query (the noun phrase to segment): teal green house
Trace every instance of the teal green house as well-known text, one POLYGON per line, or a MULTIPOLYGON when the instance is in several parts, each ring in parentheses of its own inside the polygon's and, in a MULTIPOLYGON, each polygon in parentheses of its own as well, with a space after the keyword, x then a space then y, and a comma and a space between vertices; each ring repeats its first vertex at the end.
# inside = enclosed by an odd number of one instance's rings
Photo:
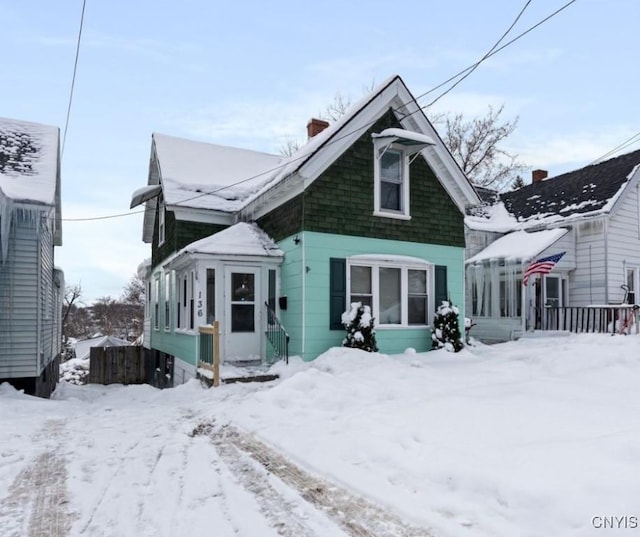
POLYGON ((200 327, 219 320, 222 362, 253 365, 273 356, 273 326, 281 326, 289 336, 289 353, 310 361, 331 347, 341 345, 345 332, 340 317, 353 301, 369 305, 375 318, 379 351, 396 354, 410 347, 422 352, 430 348, 430 324, 439 301, 449 298, 462 309, 464 302, 465 207, 479 202, 477 195, 400 77, 393 75, 352 107, 342 118, 331 124, 314 118, 307 124, 308 142, 290 157, 153 134, 148 184, 133 193, 132 206, 146 204, 142 239, 151 245, 151 258, 140 267, 148 286, 144 341, 152 363, 176 385, 196 374, 200 327))

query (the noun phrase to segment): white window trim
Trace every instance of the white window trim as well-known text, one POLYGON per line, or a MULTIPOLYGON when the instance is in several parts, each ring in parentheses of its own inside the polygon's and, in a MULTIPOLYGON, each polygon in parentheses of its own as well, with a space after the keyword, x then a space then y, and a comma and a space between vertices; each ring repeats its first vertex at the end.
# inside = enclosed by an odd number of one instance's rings
POLYGON ((159 303, 160 274, 156 274, 154 277, 153 290, 153 310, 152 314, 153 328, 154 330, 158 331, 160 327, 159 316, 159 310, 160 312, 159 303))
POLYGON ((164 308, 164 331, 167 332, 171 331, 171 313, 172 309, 171 296, 171 271, 166 271, 163 276, 163 292, 164 300, 163 304, 164 308))
POLYGON ((433 264, 419 259, 403 256, 394 257, 394 256, 361 255, 348 258, 346 263, 347 299, 351 301, 351 266, 371 267, 372 313, 374 317, 376 329, 388 330, 407 329, 421 329, 428 328, 432 321, 432 306, 434 298, 434 277, 433 264), (401 270, 401 324, 379 324, 380 303, 379 286, 379 268, 395 268, 401 270), (416 270, 425 271, 427 280, 426 285, 427 301, 426 310, 427 324, 408 324, 408 270, 416 270))
POLYGON ((375 144, 374 145, 374 216, 406 220, 410 220, 410 191, 409 156, 404 148, 401 146, 393 144, 382 149, 375 144), (402 158, 402 175, 403 179, 402 186, 402 211, 397 211, 381 208, 381 179, 380 160, 386 150, 391 150, 400 153, 402 158))

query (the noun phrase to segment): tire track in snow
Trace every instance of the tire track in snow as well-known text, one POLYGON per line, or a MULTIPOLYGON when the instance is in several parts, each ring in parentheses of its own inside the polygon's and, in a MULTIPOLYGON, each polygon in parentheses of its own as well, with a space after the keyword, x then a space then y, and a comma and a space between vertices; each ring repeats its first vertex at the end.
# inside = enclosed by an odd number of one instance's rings
MULTIPOLYGON (((283 500, 280 496, 256 470, 241 462, 237 452, 245 453, 262 466, 270 473, 298 492, 302 498, 324 513, 349 535, 353 537, 434 537, 430 530, 409 525, 401 520, 396 514, 352 493, 348 490, 330 483, 307 472, 289 461, 279 453, 258 440, 253 436, 227 424, 211 433, 211 437, 221 456, 236 472, 247 488, 265 503, 269 503, 269 498, 275 498, 275 504, 283 500)), ((313 533, 301 533, 296 529, 292 533, 287 529, 278 533, 284 536, 316 535, 313 533)), ((283 520, 295 522, 289 512, 284 512, 283 520)), ((267 504, 268 508, 275 507, 267 504)))
POLYGON ((0 503, 0 518, 3 537, 66 537, 69 533, 73 517, 68 511, 68 493, 66 488, 67 476, 66 461, 60 454, 62 447, 59 437, 65 423, 59 420, 48 420, 36 439, 46 438, 54 443, 18 474, 9 489, 9 494, 0 503))

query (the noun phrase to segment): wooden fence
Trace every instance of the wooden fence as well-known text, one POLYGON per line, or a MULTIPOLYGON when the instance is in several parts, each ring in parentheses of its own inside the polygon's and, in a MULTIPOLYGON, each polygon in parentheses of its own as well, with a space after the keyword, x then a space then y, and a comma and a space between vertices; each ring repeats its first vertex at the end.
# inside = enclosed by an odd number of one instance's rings
POLYGON ((145 373, 144 354, 142 346, 113 346, 111 347, 92 347, 90 351, 90 368, 87 382, 99 384, 141 384, 145 382, 145 373))

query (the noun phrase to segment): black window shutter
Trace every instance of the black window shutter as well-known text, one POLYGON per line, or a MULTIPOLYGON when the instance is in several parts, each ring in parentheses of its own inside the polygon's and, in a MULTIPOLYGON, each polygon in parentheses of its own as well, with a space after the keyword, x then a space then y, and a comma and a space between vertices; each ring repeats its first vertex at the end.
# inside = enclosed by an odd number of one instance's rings
POLYGON ((435 300, 434 309, 436 309, 441 305, 442 301, 448 300, 447 273, 447 266, 439 265, 435 265, 435 300))
POLYGON ((341 317, 346 307, 346 259, 342 258, 330 258, 330 321, 329 325, 331 330, 344 329, 341 321, 341 317))

